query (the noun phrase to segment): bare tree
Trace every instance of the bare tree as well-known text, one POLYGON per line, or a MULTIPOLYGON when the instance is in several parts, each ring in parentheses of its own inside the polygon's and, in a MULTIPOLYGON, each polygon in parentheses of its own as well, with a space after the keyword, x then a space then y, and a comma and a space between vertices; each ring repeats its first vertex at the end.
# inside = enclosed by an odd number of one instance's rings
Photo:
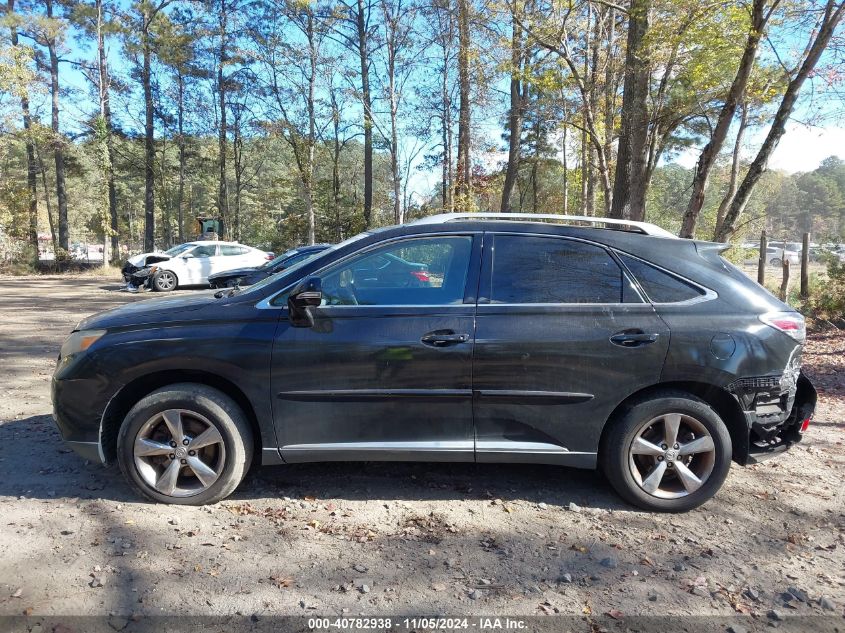
POLYGON ((845 1, 827 0, 822 15, 813 31, 806 50, 806 55, 796 73, 788 85, 768 133, 755 158, 750 165, 725 215, 722 225, 717 228, 714 234, 714 241, 724 241, 730 238, 736 230, 738 221, 744 211, 753 191, 767 167, 768 161, 784 133, 786 124, 793 111, 803 85, 812 72, 832 38, 845 13, 845 1))

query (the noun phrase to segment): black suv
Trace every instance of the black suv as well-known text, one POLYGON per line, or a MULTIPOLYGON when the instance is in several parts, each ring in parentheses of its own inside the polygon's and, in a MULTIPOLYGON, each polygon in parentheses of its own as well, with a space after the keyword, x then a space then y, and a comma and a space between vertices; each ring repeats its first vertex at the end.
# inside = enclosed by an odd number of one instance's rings
POLYGON ((52 385, 55 418, 65 440, 83 456, 106 463, 117 461, 131 484, 156 501, 198 505, 222 500, 236 488, 254 459, 264 464, 341 460, 405 460, 545 463, 602 470, 625 500, 649 510, 684 511, 699 505, 718 492, 733 460, 744 465, 783 450, 801 439, 815 407, 816 391, 800 370, 804 319, 719 256, 726 245, 677 239, 657 226, 629 221, 559 216, 452 214, 363 233, 238 293, 147 300, 84 319, 62 346, 52 385))

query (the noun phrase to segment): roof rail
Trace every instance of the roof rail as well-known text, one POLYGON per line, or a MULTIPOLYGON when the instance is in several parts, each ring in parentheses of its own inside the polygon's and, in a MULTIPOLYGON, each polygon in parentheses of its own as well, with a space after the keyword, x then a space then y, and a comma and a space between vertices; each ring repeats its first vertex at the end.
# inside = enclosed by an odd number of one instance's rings
POLYGON ((555 220, 576 223, 585 223, 595 225, 603 225, 617 227, 627 227, 631 230, 647 235, 665 238, 679 239, 676 235, 652 223, 612 218, 585 216, 546 214, 509 213, 445 213, 424 217, 410 223, 413 224, 431 224, 449 222, 468 219, 483 219, 494 220, 499 219, 529 222, 541 220, 555 220))

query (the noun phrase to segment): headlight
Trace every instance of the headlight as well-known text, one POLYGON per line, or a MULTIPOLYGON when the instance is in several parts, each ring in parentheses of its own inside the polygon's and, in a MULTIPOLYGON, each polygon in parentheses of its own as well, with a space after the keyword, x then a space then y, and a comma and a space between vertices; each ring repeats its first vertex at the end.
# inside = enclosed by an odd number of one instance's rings
POLYGON ((62 346, 60 354, 62 359, 66 359, 74 355, 85 351, 105 334, 107 330, 84 330, 74 332, 68 337, 62 346))

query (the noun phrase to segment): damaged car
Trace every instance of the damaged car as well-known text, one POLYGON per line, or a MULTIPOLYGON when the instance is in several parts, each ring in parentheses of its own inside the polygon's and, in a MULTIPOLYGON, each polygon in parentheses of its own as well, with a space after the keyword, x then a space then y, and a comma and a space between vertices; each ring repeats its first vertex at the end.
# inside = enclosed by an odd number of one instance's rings
POLYGON ((273 259, 271 254, 239 243, 203 240, 182 244, 161 253, 156 252, 137 255, 129 259, 122 269, 123 276, 129 289, 145 285, 153 290, 163 292, 171 291, 181 286, 208 286, 209 275, 247 266, 257 266, 273 259))
POLYGON ((806 331, 803 317, 720 256, 728 245, 678 238, 653 224, 617 219, 543 215, 478 213, 434 216, 404 225, 371 230, 328 249, 250 287, 229 292, 135 302, 82 320, 63 344, 52 380, 53 415, 65 441, 88 460, 118 464, 135 490, 158 502, 198 505, 216 502, 232 494, 253 462, 270 465, 330 461, 408 461, 548 464, 600 470, 623 499, 648 511, 681 512, 701 505, 718 493, 733 464, 746 465, 778 454, 803 439, 816 405, 816 390, 800 368, 806 331))

